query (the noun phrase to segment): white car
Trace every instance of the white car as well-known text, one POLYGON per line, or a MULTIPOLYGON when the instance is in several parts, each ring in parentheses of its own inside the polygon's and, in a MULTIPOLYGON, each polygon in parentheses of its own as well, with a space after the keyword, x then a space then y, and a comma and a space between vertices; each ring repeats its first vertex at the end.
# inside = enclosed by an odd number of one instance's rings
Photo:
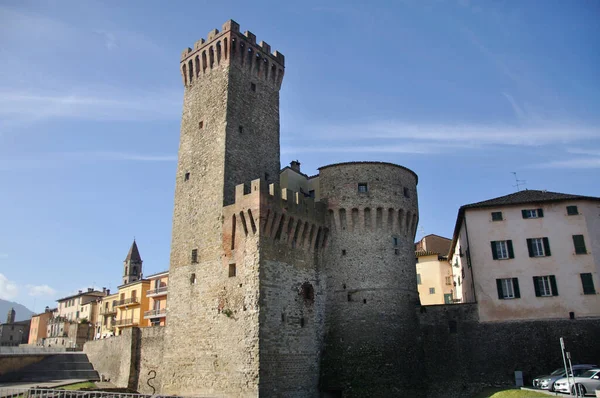
POLYGON ((595 368, 587 371, 578 376, 560 379, 555 382, 554 387, 555 391, 566 393, 577 391, 580 396, 584 396, 588 392, 593 394, 596 388, 600 386, 600 368, 595 368))

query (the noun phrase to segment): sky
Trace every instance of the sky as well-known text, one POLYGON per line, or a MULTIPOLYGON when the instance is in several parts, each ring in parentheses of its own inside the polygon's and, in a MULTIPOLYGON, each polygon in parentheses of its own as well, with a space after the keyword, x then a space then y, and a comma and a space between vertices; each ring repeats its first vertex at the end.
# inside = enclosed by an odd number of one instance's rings
POLYGON ((420 217, 417 238, 431 233, 451 237, 459 206, 515 192, 515 176, 529 188, 600 197, 600 1, 475 1, 471 0, 335 1, 178 1, 58 1, 0 0, 0 298, 20 302, 37 313, 59 298, 88 287, 116 289, 120 283, 124 259, 135 236, 147 275, 168 269, 175 176, 183 91, 179 68, 180 52, 231 18, 287 57, 281 99, 281 167, 297 158, 305 174, 318 174, 318 167, 343 161, 370 160, 398 163, 417 172, 420 217))

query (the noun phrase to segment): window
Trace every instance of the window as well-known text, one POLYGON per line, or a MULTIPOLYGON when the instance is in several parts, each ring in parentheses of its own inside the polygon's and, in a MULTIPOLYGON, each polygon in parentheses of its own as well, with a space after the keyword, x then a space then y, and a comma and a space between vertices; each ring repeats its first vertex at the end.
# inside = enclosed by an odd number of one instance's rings
POLYGON ((577 206, 568 206, 566 207, 567 211, 567 215, 571 216, 572 215, 579 215, 577 206))
POLYGON ((403 193, 404 197, 408 198, 410 197, 409 193, 409 189, 407 187, 403 187, 403 193))
POLYGON ((593 281, 592 274, 590 273, 581 273, 580 275, 584 294, 596 294, 596 293, 593 281))
POLYGON ((190 177, 190 172, 186 172, 184 176, 184 181, 188 181, 190 177))
POLYGON ((364 193, 368 192, 368 188, 367 183, 359 183, 358 186, 358 192, 360 193, 364 193))
POLYGON ((587 254, 587 250, 585 245, 584 236, 582 235, 574 235, 572 236, 575 250, 575 254, 587 254))
POLYGON ((199 124, 199 129, 203 129, 203 121, 200 121, 199 124))
POLYGON ((394 249, 394 253, 395 255, 399 255, 399 249, 394 249))
POLYGON ((542 238, 535 238, 527 239, 527 244, 529 255, 529 257, 539 257, 550 256, 551 254, 549 245, 549 241, 547 237, 542 238))
POLYGON ((345 256, 346 254, 346 250, 344 249, 342 249, 342 255, 345 256))
POLYGON ((497 211, 499 212, 493 212, 491 213, 492 221, 501 221, 503 220, 503 216, 501 211, 497 211))
POLYGON ((309 197, 314 198, 315 198, 315 190, 310 190, 309 193, 309 197))
POLYGON ((193 249, 191 253, 191 261, 192 263, 196 263, 198 262, 197 249, 193 249))
POLYGON ((418 285, 422 284, 421 280, 421 276, 418 272, 417 275, 417 283, 418 285))
POLYGON ((541 276, 533 277, 534 288, 536 297, 541 297, 558 296, 558 292, 557 288, 556 279, 554 275, 550 275, 548 276, 541 276))
POLYGON ((491 241, 491 248, 494 261, 495 260, 511 259, 514 258, 514 253, 512 244, 512 240, 507 240, 503 241, 491 241))
POLYGON ((452 278, 451 276, 447 276, 446 275, 445 280, 446 285, 452 285, 452 278))
POLYGON ((197 280, 196 278, 196 274, 194 273, 192 273, 190 277, 190 284, 196 284, 197 280))
POLYGON ((256 91, 256 85, 255 83, 251 83, 251 89, 252 91, 256 91))
POLYGON ((243 125, 242 127, 241 124, 238 128, 239 133, 242 134, 244 131, 243 125))
POLYGON ((229 277, 235 277, 236 275, 236 264, 229 264, 229 277))
POLYGON ((152 318, 151 321, 151 326, 160 326, 160 318, 152 318))
POLYGON ((541 209, 528 209, 522 210, 522 216, 524 219, 535 218, 542 218, 543 216, 543 209, 539 208, 541 209))
POLYGON ((398 237, 392 237, 393 245, 394 246, 398 246, 398 237))
POLYGON ((518 281, 518 278, 506 278, 502 279, 496 279, 497 284, 498 296, 499 299, 509 299, 520 298, 520 293, 518 281))
POLYGON ((430 294, 435 294, 435 289, 436 288, 433 287, 429 288, 429 294, 432 295, 430 294))

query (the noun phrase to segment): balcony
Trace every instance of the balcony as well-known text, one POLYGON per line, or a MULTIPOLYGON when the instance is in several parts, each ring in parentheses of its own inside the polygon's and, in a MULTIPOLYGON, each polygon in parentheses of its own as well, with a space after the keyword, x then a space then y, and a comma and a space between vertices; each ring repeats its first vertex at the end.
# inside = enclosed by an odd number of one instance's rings
POLYGON ((119 307, 129 305, 139 305, 139 301, 137 297, 130 297, 132 298, 123 299, 116 302, 116 307, 119 307))
POLYGON ((114 322, 114 326, 119 327, 137 326, 138 325, 138 321, 131 318, 129 319, 125 319, 115 320, 114 322))
POLYGON ((155 297, 160 296, 167 295, 168 287, 169 286, 163 286, 155 289, 151 289, 147 291, 147 297, 155 297))
POLYGON ((116 314, 117 310, 116 311, 116 307, 110 307, 108 308, 100 308, 100 315, 104 316, 108 316, 116 314))
POLYGON ((147 311, 144 312, 144 319, 157 318, 167 317, 166 316, 166 308, 162 308, 164 309, 158 309, 147 311))

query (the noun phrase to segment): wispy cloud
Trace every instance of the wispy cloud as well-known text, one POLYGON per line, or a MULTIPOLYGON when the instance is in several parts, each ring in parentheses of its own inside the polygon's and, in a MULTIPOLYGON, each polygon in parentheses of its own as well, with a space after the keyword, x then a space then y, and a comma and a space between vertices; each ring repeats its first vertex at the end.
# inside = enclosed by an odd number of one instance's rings
POLYGON ((530 168, 563 169, 593 169, 600 168, 600 150, 596 149, 574 148, 568 148, 566 152, 572 155, 581 155, 576 157, 570 157, 566 159, 549 161, 531 165, 530 168))
POLYGON ((0 299, 11 300, 18 296, 18 289, 17 284, 9 280, 7 277, 0 273, 0 299))
POLYGON ((568 153, 575 154, 588 155, 600 157, 600 149, 594 149, 574 148, 568 148, 567 151, 568 153))
POLYGON ((104 40, 105 47, 109 50, 111 50, 117 47, 117 42, 115 34, 113 33, 101 30, 97 30, 99 31, 94 31, 94 33, 100 35, 104 40))
POLYGON ((27 285, 28 293, 31 296, 53 296, 56 294, 56 290, 45 284, 43 285, 27 285))
POLYGON ((120 152, 101 152, 80 152, 66 153, 65 156, 73 158, 101 160, 116 160, 131 161, 154 162, 172 162, 177 161, 177 155, 154 155, 120 152))

